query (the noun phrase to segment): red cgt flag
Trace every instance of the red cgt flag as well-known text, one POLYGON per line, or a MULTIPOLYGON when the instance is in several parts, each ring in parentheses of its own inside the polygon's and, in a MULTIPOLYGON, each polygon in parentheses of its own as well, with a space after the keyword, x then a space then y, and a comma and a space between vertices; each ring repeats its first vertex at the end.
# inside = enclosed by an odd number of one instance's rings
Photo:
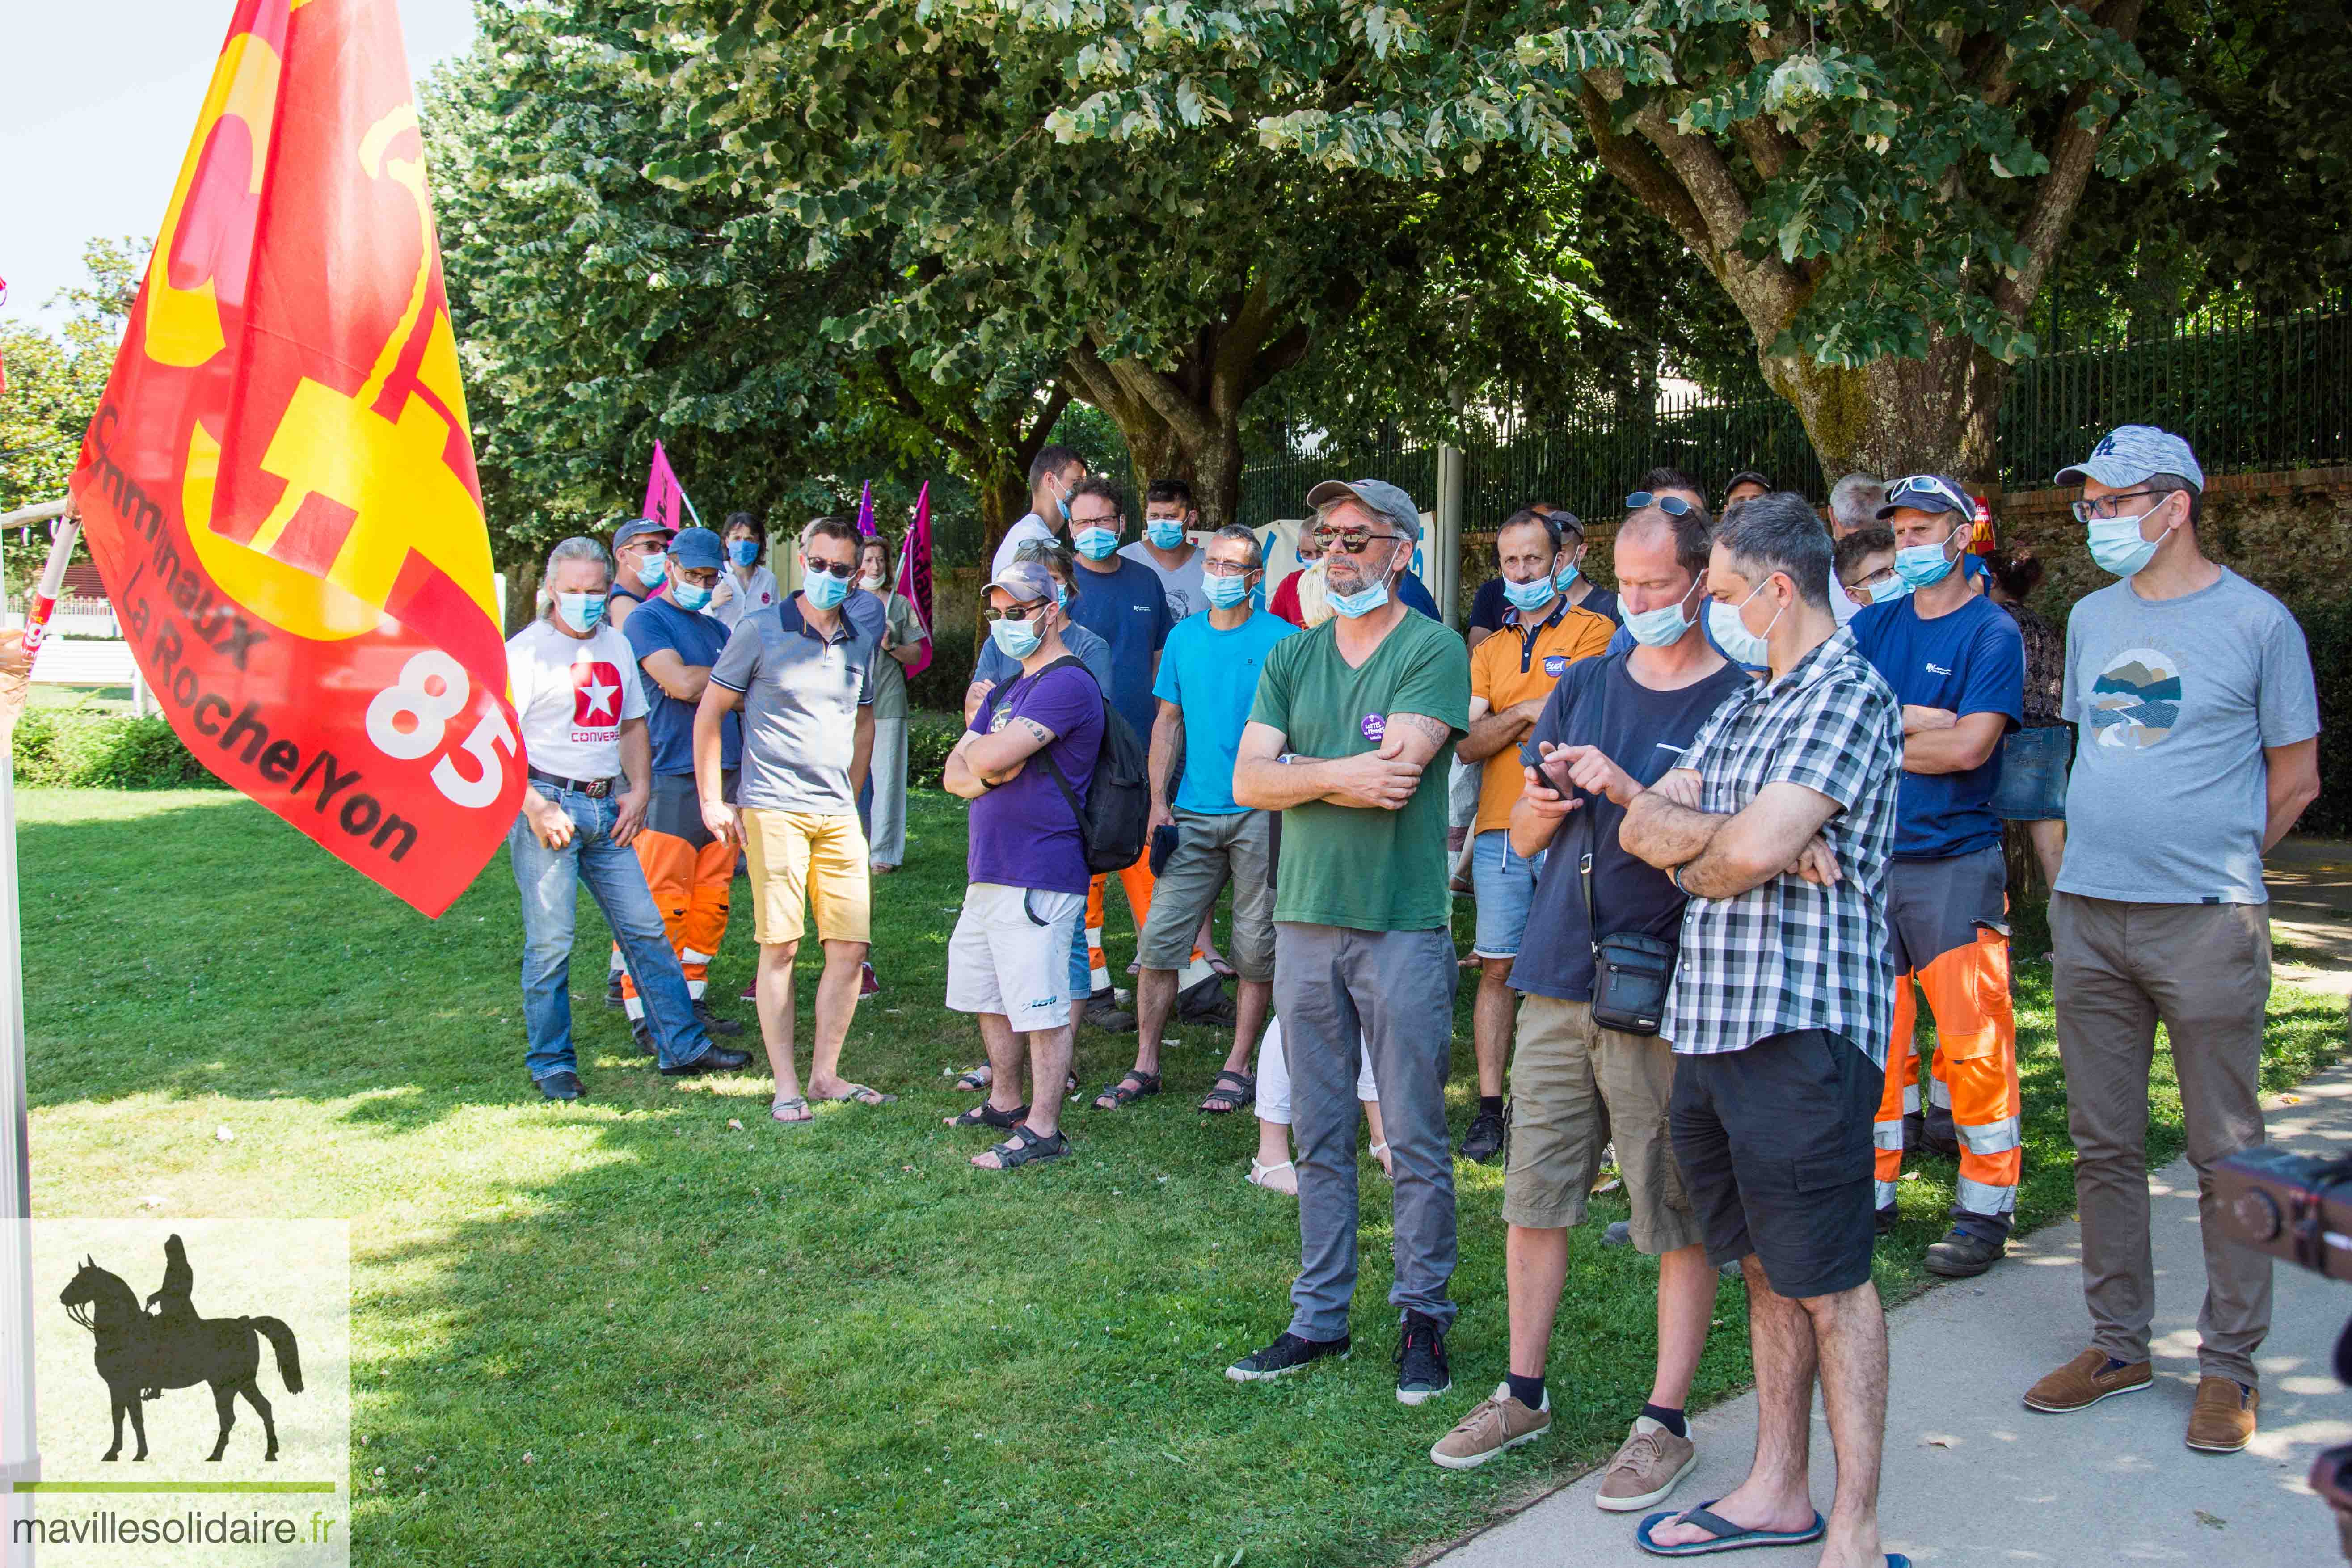
POLYGON ((239 0, 106 391, 72 479, 89 544, 136 657, 174 731, 205 765, 423 912, 436 916, 471 882, 513 822, 524 785, 479 494, 405 57, 393 0, 239 0))

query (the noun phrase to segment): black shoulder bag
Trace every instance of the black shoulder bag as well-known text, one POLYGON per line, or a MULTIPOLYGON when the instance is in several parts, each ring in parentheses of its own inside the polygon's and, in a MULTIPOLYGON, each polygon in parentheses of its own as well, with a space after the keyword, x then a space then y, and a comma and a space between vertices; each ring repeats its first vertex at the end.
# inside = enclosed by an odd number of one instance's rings
POLYGON ((1677 943, 1632 931, 1601 936, 1594 913, 1592 892, 1593 848, 1597 834, 1590 805, 1585 810, 1585 843, 1578 867, 1595 968, 1591 1006, 1592 1018, 1601 1026, 1632 1035, 1654 1036, 1658 1031, 1678 955, 1677 943))

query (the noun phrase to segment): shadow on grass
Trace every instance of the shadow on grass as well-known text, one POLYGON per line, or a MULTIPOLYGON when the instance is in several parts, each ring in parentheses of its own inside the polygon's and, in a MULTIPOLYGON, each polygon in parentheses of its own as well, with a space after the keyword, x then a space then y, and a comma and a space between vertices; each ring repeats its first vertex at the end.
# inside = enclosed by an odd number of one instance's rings
MULTIPOLYGON (((1168 1093, 1116 1115, 1070 1110, 1075 1160, 1005 1177, 967 1164, 984 1140, 939 1125, 964 1103, 940 1075, 973 1059, 971 1025, 941 1009, 946 937, 962 886, 961 810, 937 795, 915 799, 908 869, 878 886, 877 952, 886 991, 859 1010, 845 1065, 905 1099, 890 1108, 829 1108, 798 1131, 772 1127, 761 1078, 672 1084, 628 1051, 625 1026, 601 1008, 603 926, 583 907, 574 1008, 593 1100, 568 1109, 538 1104, 520 1069, 515 894, 501 855, 439 923, 425 921, 243 800, 60 794, 30 800, 22 838, 37 1138, 65 1175, 106 1171, 111 1194, 185 1155, 186 1121, 224 1100, 299 1153, 256 1153, 275 1201, 354 1217, 358 1525, 371 1563, 1360 1563, 1396 1560, 1573 1476, 1616 1446, 1651 1377, 1654 1264, 1594 1242, 1623 1203, 1601 1198, 1574 1244, 1551 1365, 1556 1436, 1470 1474, 1438 1471, 1425 1449, 1501 1376, 1506 1345, 1498 1169, 1463 1166, 1454 1393, 1415 1411, 1393 1401, 1385 1186, 1364 1163, 1363 1268, 1354 1360, 1270 1388, 1230 1385, 1219 1370, 1281 1328, 1297 1255, 1295 1207, 1241 1181, 1255 1128, 1192 1111, 1224 1050, 1212 1031, 1181 1029, 1167 1048, 1168 1093)), ((2045 970, 2021 972, 2029 1223, 2071 1207, 2061 1080, 2049 1038, 2045 970)), ((1881 1289, 1906 1293, 1950 1198, 1951 1164, 1929 1160, 1904 1187, 1905 1226, 1879 1256, 1881 1289)), ((2342 1010, 2282 996, 2276 1071, 2299 1078, 2335 1040, 2342 1010)), ((1741 1289, 1726 1285, 1696 1403, 1720 1400, 1748 1378, 1741 1289)), ((1087 1034, 1080 1078, 1091 1086, 1131 1060, 1132 1038, 1087 1034)), ((1473 1090, 1465 986, 1458 998, 1454 1121, 1465 1122, 1473 1090)), ((731 998, 751 963, 740 934, 714 966, 714 995, 731 998)), ((2168 1079, 2156 1091, 2157 1159, 2179 1143, 2168 1079)))

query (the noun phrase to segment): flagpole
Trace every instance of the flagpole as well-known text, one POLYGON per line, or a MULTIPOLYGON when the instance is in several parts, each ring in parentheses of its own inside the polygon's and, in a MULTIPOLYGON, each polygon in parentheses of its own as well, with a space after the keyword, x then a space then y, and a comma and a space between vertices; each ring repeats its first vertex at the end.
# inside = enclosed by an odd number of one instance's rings
MULTIPOLYGON (((5 1516, 9 1523, 7 1562, 12 1567, 32 1562, 31 1547, 16 1527, 32 1517, 33 1493, 18 1490, 13 1483, 35 1481, 41 1476, 35 1414, 29 1184, 28 1108, 16 805, 13 781, 13 733, 28 695, 29 668, 25 676, 0 680, 0 1477, 12 1484, 5 1516)), ((26 616, 22 642, 28 665, 42 643, 80 531, 78 510, 68 506, 26 616)))

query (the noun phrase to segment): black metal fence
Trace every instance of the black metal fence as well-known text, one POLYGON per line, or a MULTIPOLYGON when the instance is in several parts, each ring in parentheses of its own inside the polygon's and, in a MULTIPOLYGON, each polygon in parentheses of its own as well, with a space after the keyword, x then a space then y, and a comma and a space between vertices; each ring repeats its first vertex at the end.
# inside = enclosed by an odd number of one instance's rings
MULTIPOLYGON (((2063 348, 2021 364, 2011 377, 1997 424, 2003 488, 2043 488, 2057 469, 2083 457, 2109 427, 2126 422, 2158 424, 2187 437, 2208 474, 2352 465, 2352 311, 2336 309, 2279 315, 2196 317, 2158 335, 2063 348)), ((1683 469, 1713 493, 1732 472, 1750 468, 1821 500, 1829 484, 1794 409, 1779 398, 1727 405, 1688 395, 1663 398, 1654 414, 1631 422, 1597 418, 1525 428, 1507 419, 1495 436, 1465 445, 1465 514, 1471 527, 1488 527, 1530 500, 1551 500, 1584 516, 1608 517, 1647 469, 1663 465, 1683 469)), ((1324 477, 1378 478, 1403 486, 1424 508, 1435 502, 1435 447, 1393 442, 1286 455, 1248 466, 1243 479, 1242 520, 1254 523, 1301 515, 1306 489, 1324 477)))

